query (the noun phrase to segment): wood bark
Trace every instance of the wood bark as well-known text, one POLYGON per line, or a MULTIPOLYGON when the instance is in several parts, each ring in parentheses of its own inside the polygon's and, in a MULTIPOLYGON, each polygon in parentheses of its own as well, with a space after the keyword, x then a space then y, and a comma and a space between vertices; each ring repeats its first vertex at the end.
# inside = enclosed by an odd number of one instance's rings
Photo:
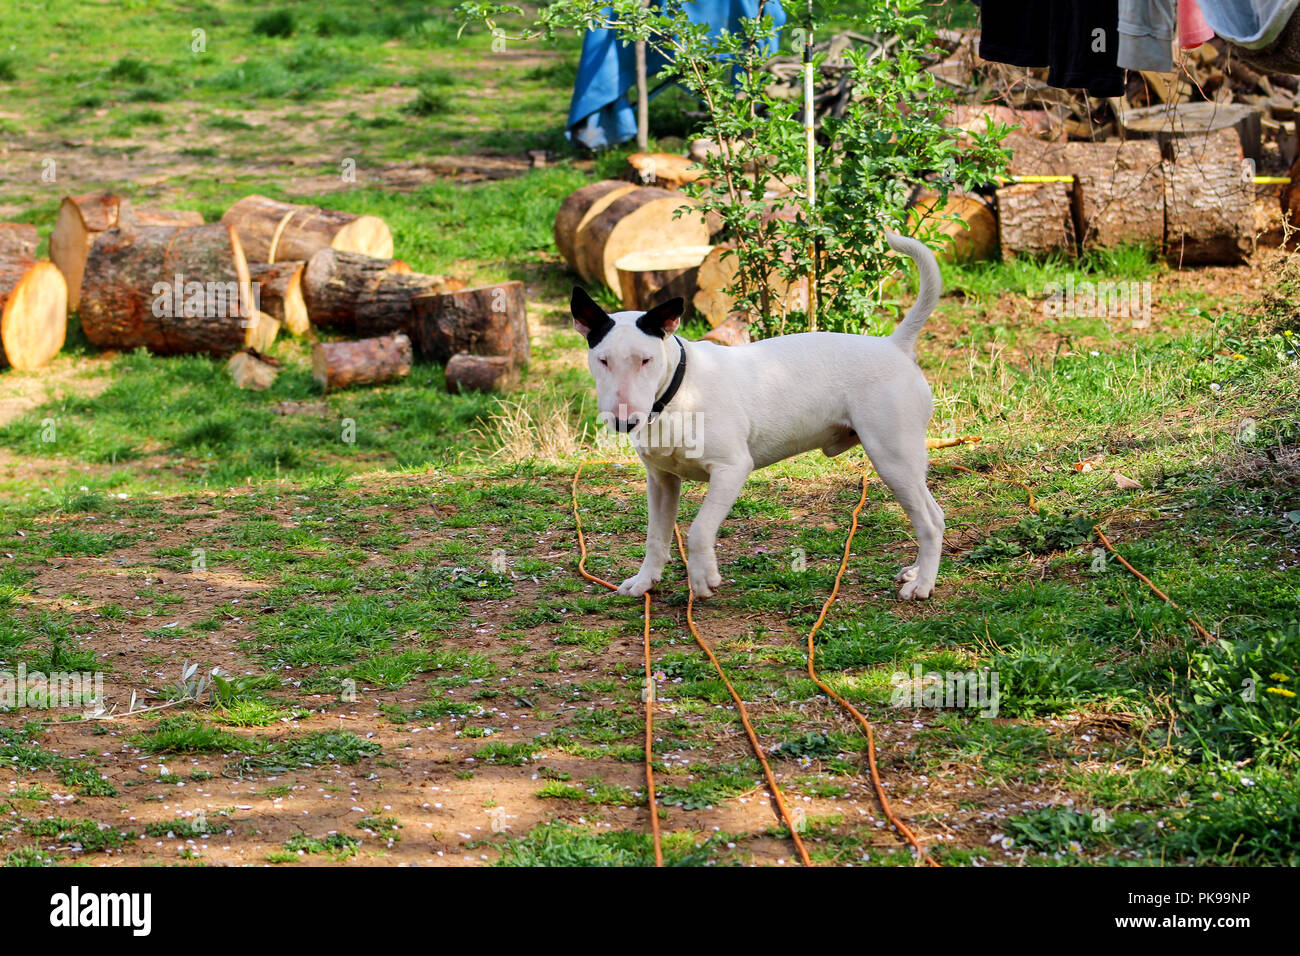
POLYGON ((227 210, 221 220, 236 227, 251 262, 268 263, 309 259, 321 249, 332 249, 387 259, 393 255, 393 242, 390 229, 383 220, 375 216, 361 215, 278 201, 261 195, 250 195, 238 201, 227 210))
POLYGON ((458 353, 451 358, 446 367, 445 376, 447 390, 454 394, 470 391, 489 391, 507 389, 518 381, 517 367, 506 356, 489 356, 458 353))
POLYGON ((526 314, 526 301, 523 283, 518 281, 417 296, 412 301, 411 336, 418 354, 435 361, 445 362, 456 353, 504 356, 517 366, 527 365, 531 357, 526 314))
POLYGON ((282 323, 293 336, 304 336, 311 327, 302 288, 302 279, 305 263, 298 260, 271 264, 250 264, 249 268, 259 308, 282 323))
POLYGON ((97 236, 109 229, 120 225, 132 227, 147 225, 196 226, 203 224, 202 215, 196 212, 181 210, 166 210, 138 207, 114 193, 98 192, 66 197, 62 200, 50 240, 50 258, 63 274, 67 283, 69 310, 76 311, 80 306, 82 280, 88 254, 97 236))
POLYGON ((557 248, 571 269, 578 272, 578 263, 576 253, 576 238, 579 231, 593 217, 597 215, 618 198, 639 187, 634 184, 619 180, 604 180, 581 187, 567 197, 557 213, 553 229, 553 235, 557 248))
POLYGON ((323 248, 309 260, 303 272, 302 287, 309 318, 314 325, 361 336, 372 336, 410 328, 412 315, 411 300, 417 295, 463 288, 463 281, 446 276, 410 273, 405 263, 323 248))
POLYGON ((1164 162, 1166 224, 1165 255, 1176 264, 1236 264, 1246 261, 1252 251, 1255 216, 1254 205, 1253 163, 1243 158, 1239 138, 1234 130, 1226 129, 1211 134, 1201 141, 1185 141, 1174 160, 1164 162))
POLYGON ((253 308, 249 272, 235 229, 219 223, 185 228, 166 226, 113 227, 98 235, 87 258, 82 287, 81 322, 88 339, 98 347, 124 349, 143 347, 159 354, 200 353, 227 355, 260 339, 265 346, 265 330, 253 308))
POLYGON ((1075 179, 1073 199, 1076 227, 1084 247, 1107 247, 1131 243, 1158 246, 1164 239, 1164 185, 1160 146, 1153 141, 1135 140, 1128 142, 1073 142, 1065 145, 1065 159, 1075 179))
POLYGON ((619 277, 623 309, 628 310, 647 310, 675 297, 682 297, 686 305, 683 321, 693 313, 693 300, 698 288, 697 278, 700 267, 713 248, 706 245, 644 252, 633 252, 619 259, 615 264, 619 277))
POLYGON ((58 352, 64 343, 67 317, 67 287, 62 274, 51 262, 43 261, 37 262, 26 256, 0 256, 0 352, 0 359, 14 369, 27 370, 44 367, 58 352))
POLYGON ((313 377, 327 391, 363 384, 379 384, 406 377, 410 372, 413 360, 412 344, 408 336, 401 332, 389 335, 346 342, 319 342, 313 348, 313 377))
POLYGON ((0 223, 0 257, 11 259, 34 259, 39 240, 38 232, 34 225, 18 223, 0 223))
POLYGON ((1076 237, 1072 211, 1072 186, 1068 183, 1023 183, 1002 187, 997 190, 999 237, 1003 258, 1008 260, 1017 256, 1032 256, 1056 253, 1071 257, 1076 256, 1076 237))
POLYGON ((589 282, 601 282, 614 291, 619 291, 619 280, 615 263, 625 254, 686 246, 709 245, 709 230, 704 218, 692 201, 678 193, 653 187, 636 189, 616 199, 579 229, 575 242, 579 274, 589 282), (684 207, 688 210, 678 217, 676 211, 684 207))

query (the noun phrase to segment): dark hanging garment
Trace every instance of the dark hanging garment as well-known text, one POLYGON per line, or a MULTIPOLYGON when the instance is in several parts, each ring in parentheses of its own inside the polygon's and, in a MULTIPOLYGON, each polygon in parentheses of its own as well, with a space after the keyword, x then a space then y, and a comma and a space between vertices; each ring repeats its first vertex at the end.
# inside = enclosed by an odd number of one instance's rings
POLYGON ((1093 97, 1121 96, 1125 83, 1124 71, 1118 66, 1118 0, 982 0, 979 56, 989 60, 1025 67, 1045 67, 1049 69, 1048 83, 1055 87, 1084 89, 1093 97))

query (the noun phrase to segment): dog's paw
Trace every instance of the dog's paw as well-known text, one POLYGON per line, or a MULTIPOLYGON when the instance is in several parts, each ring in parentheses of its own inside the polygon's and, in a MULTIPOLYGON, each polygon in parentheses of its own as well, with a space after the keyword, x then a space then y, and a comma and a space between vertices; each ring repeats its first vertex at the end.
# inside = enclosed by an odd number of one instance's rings
POLYGON ((912 578, 907 581, 899 591, 899 599, 905 601, 927 599, 932 593, 934 586, 933 580, 927 582, 917 579, 914 573, 912 578))
POLYGON ((903 568, 895 578, 893 583, 900 584, 904 584, 913 581, 916 577, 918 570, 917 565, 911 565, 903 568))
POLYGON ((716 569, 708 572, 698 574, 690 573, 690 586, 696 597, 702 599, 714 596, 723 579, 716 569))
POLYGON ((659 583, 659 579, 640 573, 625 580, 618 586, 617 593, 627 596, 640 597, 655 587, 659 583))

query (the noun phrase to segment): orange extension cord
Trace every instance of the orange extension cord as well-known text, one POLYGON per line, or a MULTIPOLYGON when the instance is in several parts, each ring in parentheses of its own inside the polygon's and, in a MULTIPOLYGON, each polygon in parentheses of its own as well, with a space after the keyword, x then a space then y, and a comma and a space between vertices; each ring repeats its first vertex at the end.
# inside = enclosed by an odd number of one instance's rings
MULTIPOLYGON (((851 514, 851 523, 832 588, 807 637, 807 670, 814 683, 828 697, 845 709, 858 723, 866 736, 868 765, 872 784, 886 818, 917 852, 917 862, 933 867, 940 866, 926 850, 915 833, 893 812, 878 769, 873 727, 860 711, 821 679, 815 670, 815 636, 822 627, 840 591, 861 514, 868 497, 867 473, 862 473, 860 497, 851 514)), ((704 651, 733 700, 753 750, 760 763, 779 812, 787 827, 803 865, 813 865, 741 699, 709 645, 705 642, 694 621, 695 592, 690 589, 686 613, 687 625, 698 646, 704 651)), ((663 866, 660 828, 653 773, 653 705, 655 696, 650 647, 651 595, 644 594, 643 644, 645 716, 645 771, 656 866, 663 866)), ((579 464, 572 481, 571 496, 580 555, 578 569, 582 578, 615 591, 618 586, 586 571, 587 550, 579 512, 577 489, 584 464, 579 464)), ((1092 527, 1104 547, 1128 570, 1161 599, 1178 609, 1183 609, 1119 554, 1099 526, 1092 527)), ((983 477, 1020 487, 1028 495, 1027 508, 1037 515, 1040 511, 1033 490, 1018 480, 989 475, 983 477)), ((1205 640, 1215 639, 1194 616, 1186 614, 1190 623, 1205 640)), ((679 526, 673 525, 679 552, 685 566, 689 564, 679 526)), ((970 467, 949 463, 933 463, 959 472, 982 476, 970 467)), ((625 464, 613 461, 599 461, 586 464, 625 464)), ((979 439, 959 439, 951 445, 979 439)))

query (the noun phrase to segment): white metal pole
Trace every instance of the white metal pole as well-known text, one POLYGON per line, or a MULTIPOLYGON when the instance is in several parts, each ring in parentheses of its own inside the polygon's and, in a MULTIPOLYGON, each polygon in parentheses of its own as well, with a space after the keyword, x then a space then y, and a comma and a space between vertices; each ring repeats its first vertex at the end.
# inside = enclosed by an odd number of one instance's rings
MULTIPOLYGON (((812 0, 808 1, 808 27, 803 54, 804 76, 804 115, 806 150, 806 183, 810 218, 816 205, 814 78, 812 58, 812 0)), ((811 264, 807 293, 808 298, 807 309, 809 331, 816 331, 817 247, 815 241, 811 250, 811 264)))

